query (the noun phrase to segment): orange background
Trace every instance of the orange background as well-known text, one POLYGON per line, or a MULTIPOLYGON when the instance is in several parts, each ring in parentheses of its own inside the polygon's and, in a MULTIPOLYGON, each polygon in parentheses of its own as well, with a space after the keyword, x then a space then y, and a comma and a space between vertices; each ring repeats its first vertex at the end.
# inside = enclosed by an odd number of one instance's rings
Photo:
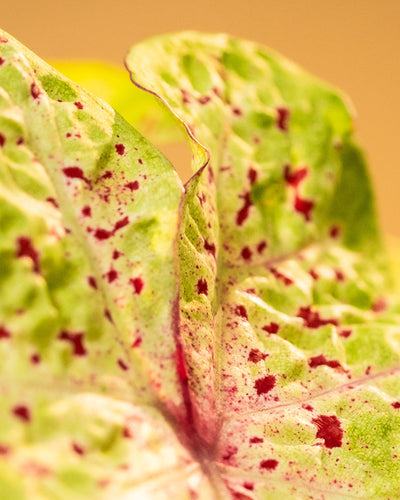
POLYGON ((51 0, 1 0, 1 27, 25 44, 44 59, 65 58, 92 58, 121 63, 129 46, 150 36, 167 32, 190 29, 228 33, 260 42, 280 52, 303 66, 311 72, 343 89, 351 98, 357 111, 356 133, 369 158, 378 201, 378 209, 385 232, 400 236, 400 207, 399 198, 400 176, 400 71, 399 59, 400 45, 400 0, 279 0, 274 2, 266 0, 169 0, 164 1, 110 0, 63 1, 51 0))

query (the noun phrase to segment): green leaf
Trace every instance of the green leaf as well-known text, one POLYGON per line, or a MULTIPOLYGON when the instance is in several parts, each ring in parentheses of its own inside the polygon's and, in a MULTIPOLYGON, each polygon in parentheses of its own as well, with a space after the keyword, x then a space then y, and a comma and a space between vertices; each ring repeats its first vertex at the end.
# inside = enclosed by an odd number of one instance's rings
MULTIPOLYGON (((166 104, 169 118, 156 118, 155 136, 176 138, 176 124, 185 129, 193 154, 193 176, 183 189, 170 162, 107 104, 54 70, 3 31, 0 37, 0 295, 1 405, 0 416, 0 490, 13 500, 117 499, 284 499, 399 498, 398 474, 400 451, 399 307, 392 296, 386 258, 377 226, 371 189, 363 155, 352 138, 351 116, 341 95, 280 56, 260 46, 223 35, 184 33, 154 38, 131 49, 126 62, 135 83, 166 104)), ((154 115, 154 99, 131 93, 138 106, 129 121, 138 127, 154 115)), ((122 89, 110 99, 122 111, 129 98, 117 73, 110 71, 102 87, 122 89)), ((108 71, 92 65, 87 67, 96 82, 108 71)))
POLYGON ((204 446, 213 452, 215 474, 222 477, 232 498, 342 498, 349 496, 368 498, 398 498, 399 415, 399 376, 400 335, 398 308, 386 294, 390 291, 385 255, 378 232, 370 185, 363 156, 353 140, 351 118, 342 96, 278 55, 252 43, 240 41, 224 35, 181 34, 159 37, 132 48, 126 61, 134 82, 159 95, 209 152, 210 162, 187 183, 179 244, 181 287, 181 326, 194 424, 204 446), (187 63, 190 55, 196 54, 196 70, 187 63))

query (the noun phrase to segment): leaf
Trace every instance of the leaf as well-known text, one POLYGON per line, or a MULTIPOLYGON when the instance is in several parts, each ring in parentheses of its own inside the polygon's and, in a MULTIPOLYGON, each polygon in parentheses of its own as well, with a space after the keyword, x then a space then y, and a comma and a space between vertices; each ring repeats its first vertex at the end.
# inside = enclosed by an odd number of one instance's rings
POLYGON ((184 33, 168 37, 159 37, 132 48, 126 62, 135 83, 160 96, 209 151, 210 165, 198 171, 187 185, 179 245, 181 285, 181 324, 194 426, 205 448, 213 450, 216 469, 234 498, 342 498, 347 496, 369 498, 398 498, 399 347, 398 307, 382 295, 389 289, 383 251, 377 227, 369 180, 362 154, 353 142, 351 118, 342 98, 336 92, 281 57, 257 45, 226 36, 184 33))
POLYGON ((190 134, 194 174, 184 191, 169 161, 105 103, 59 74, 4 32, 0 35, 0 201, 1 205, 0 330, 2 405, 0 411, 0 489, 9 499, 182 499, 399 498, 398 473, 400 407, 398 306, 393 299, 363 156, 353 141, 350 115, 338 94, 281 57, 259 46, 222 35, 183 33, 156 38, 133 48, 126 59, 134 81, 162 99, 190 134))

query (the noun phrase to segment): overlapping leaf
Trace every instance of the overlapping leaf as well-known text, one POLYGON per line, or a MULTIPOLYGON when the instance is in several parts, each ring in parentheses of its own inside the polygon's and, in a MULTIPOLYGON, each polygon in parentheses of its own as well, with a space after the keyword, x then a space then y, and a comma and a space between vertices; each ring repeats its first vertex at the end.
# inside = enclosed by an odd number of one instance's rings
MULTIPOLYGON (((193 498, 279 499, 400 498, 398 475, 400 449, 400 333, 398 309, 388 294, 389 283, 363 156, 353 142, 350 115, 337 93, 285 60, 259 46, 220 35, 186 33, 153 39, 132 49, 126 61, 135 82, 163 99, 191 135, 195 172, 183 191, 170 163, 110 107, 58 74, 8 35, 0 36, 0 202, 1 372, 0 488, 9 499, 138 499, 193 498)), ((135 116, 144 117, 143 104, 135 116)))

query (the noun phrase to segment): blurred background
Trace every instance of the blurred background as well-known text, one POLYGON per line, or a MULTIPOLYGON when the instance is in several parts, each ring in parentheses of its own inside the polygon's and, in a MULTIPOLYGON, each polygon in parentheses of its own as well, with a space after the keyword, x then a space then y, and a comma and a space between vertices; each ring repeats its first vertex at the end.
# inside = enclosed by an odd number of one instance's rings
POLYGON ((385 233, 400 236, 400 66, 399 62, 400 42, 400 0, 281 0, 277 1, 261 0, 191 0, 154 0, 150 1, 124 0, 107 1, 103 0, 1 0, 1 27, 18 39, 45 60, 87 58, 122 64, 127 49, 136 42, 161 33, 191 29, 215 32, 225 32, 265 44, 301 65, 309 71, 339 87, 349 95, 357 112, 355 124, 357 138, 367 153, 377 196, 379 214, 385 233))

